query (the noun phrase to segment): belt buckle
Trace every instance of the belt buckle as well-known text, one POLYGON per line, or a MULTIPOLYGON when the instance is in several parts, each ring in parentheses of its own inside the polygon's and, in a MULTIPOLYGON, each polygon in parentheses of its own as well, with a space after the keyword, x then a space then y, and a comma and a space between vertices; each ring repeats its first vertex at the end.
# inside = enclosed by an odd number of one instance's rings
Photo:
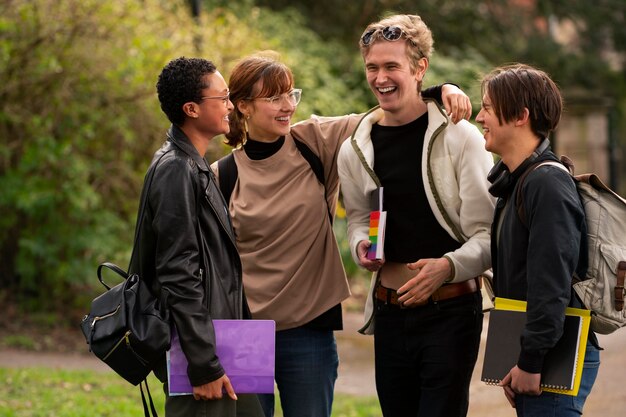
POLYGON ((405 305, 403 302, 399 301, 399 299, 400 295, 398 294, 397 290, 389 290, 387 291, 391 291, 391 296, 387 297, 390 299, 390 304, 398 306, 398 308, 399 308, 403 310, 411 308, 410 307, 405 305), (395 305, 393 302, 393 297, 395 293, 395 305))

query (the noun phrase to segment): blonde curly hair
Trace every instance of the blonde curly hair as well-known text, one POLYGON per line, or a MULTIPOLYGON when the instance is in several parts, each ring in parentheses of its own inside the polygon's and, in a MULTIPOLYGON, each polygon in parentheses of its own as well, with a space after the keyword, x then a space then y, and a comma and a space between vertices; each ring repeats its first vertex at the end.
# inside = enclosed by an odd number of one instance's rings
POLYGON ((367 56, 372 45, 379 41, 386 41, 382 35, 383 29, 389 27, 397 27, 401 29, 403 37, 407 40, 406 45, 407 56, 412 70, 416 71, 418 67, 418 63, 421 58, 425 58, 429 60, 431 55, 434 50, 433 46, 434 42, 431 31, 428 27, 418 15, 405 15, 393 15, 385 18, 377 22, 368 25, 360 39, 359 44, 361 53, 363 57, 367 56), (371 39, 366 45, 362 40, 367 33, 371 33, 371 39))

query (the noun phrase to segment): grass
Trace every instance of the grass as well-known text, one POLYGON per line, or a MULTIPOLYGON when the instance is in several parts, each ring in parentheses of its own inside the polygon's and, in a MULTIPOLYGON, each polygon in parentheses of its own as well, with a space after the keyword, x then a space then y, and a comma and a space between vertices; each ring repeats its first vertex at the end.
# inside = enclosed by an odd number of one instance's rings
MULTIPOLYGON (((0 417, 135 417, 143 414, 143 410, 139 388, 131 385, 115 374, 90 371, 68 371, 44 368, 0 368, 0 417)), ((333 417, 371 417, 380 416, 380 409, 376 398, 352 396, 337 394, 333 408, 333 417)), ((164 396, 161 385, 157 379, 151 376, 149 382, 154 402, 160 417, 164 416, 164 396)), ((277 410, 276 417, 282 417, 281 411, 277 410)))

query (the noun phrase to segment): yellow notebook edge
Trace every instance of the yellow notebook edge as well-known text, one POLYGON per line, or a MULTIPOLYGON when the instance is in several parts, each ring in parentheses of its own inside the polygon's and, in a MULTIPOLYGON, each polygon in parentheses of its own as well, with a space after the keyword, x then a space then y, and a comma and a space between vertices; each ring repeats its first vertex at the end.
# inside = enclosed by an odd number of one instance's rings
MULTIPOLYGON (((576 308, 570 307, 566 307, 565 315, 578 316, 582 318, 581 322, 580 341, 578 349, 576 367, 573 388, 570 390, 566 390, 542 387, 542 390, 572 396, 577 396, 580 386, 581 381, 587 342, 591 319, 591 314, 590 310, 576 308)), ((507 298, 495 297, 495 309, 515 311, 526 311, 526 302, 507 298)))

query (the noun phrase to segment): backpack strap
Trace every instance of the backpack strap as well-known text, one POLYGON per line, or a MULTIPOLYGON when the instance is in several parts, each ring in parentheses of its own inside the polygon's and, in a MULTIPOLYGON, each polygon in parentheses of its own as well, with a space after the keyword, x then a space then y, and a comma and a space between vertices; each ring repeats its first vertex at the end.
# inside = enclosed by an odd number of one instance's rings
POLYGON ((626 277, 626 261, 619 261, 617 269, 617 282, 614 291, 615 310, 622 311, 624 306, 624 288, 626 277))
MULTIPOLYGON (((227 203, 229 203, 233 191, 238 177, 238 169, 232 152, 218 161, 219 179, 219 187, 227 203)), ((325 182, 324 167, 319 157, 303 142, 294 137, 295 144, 300 153, 310 166, 317 179, 324 188, 325 192, 325 197, 326 203, 328 195, 325 182)), ((327 208, 331 225, 333 222, 333 217, 327 202, 327 208)))
POLYGON ((294 141, 298 149, 304 158, 309 164, 312 170, 316 176, 319 182, 325 187, 325 181, 324 168, 322 163, 319 157, 303 142, 294 137, 294 141))
POLYGON ((304 158, 309 164, 311 168, 321 185, 324 187, 326 204, 331 225, 333 224, 333 216, 330 209, 330 206, 328 206, 328 195, 326 186, 325 182, 324 167, 319 157, 303 142, 294 137, 295 144, 300 152, 304 158))
POLYGON ((218 161, 219 179, 219 188, 227 204, 230 202, 230 198, 234 189, 238 176, 238 170, 232 151, 231 153, 218 161))
POLYGON ((519 218, 523 225, 527 228, 528 226, 527 219, 524 206, 524 195, 522 191, 522 188, 527 176, 533 171, 539 167, 548 165, 555 166, 562 169, 571 175, 571 173, 567 167, 563 163, 552 160, 548 160, 535 163, 528 167, 520 177, 518 181, 516 192, 516 196, 515 200, 517 213, 519 218))
POLYGON ((139 385, 142 399, 142 403, 144 412, 144 417, 158 417, 158 416, 149 388, 147 378, 141 381, 139 385), (144 393, 143 387, 144 385, 148 396, 148 401, 146 401, 146 396, 144 393), (149 404, 150 408, 147 408, 149 404))

